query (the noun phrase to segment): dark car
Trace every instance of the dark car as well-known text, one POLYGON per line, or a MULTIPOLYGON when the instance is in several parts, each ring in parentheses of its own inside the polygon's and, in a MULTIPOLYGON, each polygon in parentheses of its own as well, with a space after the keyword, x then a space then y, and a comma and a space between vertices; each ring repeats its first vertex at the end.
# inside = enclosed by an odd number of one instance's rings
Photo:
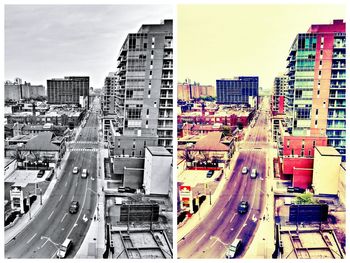
POLYGON ((243 214, 247 212, 249 207, 249 205, 248 201, 241 201, 239 204, 238 208, 238 212, 241 214, 243 214))
POLYGON ((77 201, 72 201, 69 208, 69 212, 72 214, 77 213, 79 209, 79 202, 77 201))
POLYGON ((128 187, 118 187, 118 192, 134 193, 136 192, 136 189, 135 189, 128 187))
POLYGON ((209 170, 207 173, 206 177, 209 178, 211 178, 213 176, 214 172, 214 170, 209 170))
POLYGON ((305 191, 305 189, 298 187, 294 187, 294 192, 299 193, 304 193, 305 191))
POLYGON ((37 175, 37 178, 42 178, 45 173, 45 170, 40 170, 37 175))

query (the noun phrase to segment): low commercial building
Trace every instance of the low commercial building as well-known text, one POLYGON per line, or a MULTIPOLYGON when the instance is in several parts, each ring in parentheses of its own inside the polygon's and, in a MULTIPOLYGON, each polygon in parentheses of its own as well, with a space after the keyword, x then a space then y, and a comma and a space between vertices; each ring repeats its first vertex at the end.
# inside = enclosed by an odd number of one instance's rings
POLYGON ((169 195, 170 189, 171 187, 170 183, 172 175, 172 154, 163 147, 147 146, 145 153, 144 174, 143 181, 145 193, 147 195, 155 194, 156 195, 169 195))
POLYGON ((338 195, 339 189, 339 185, 340 177, 342 170, 341 154, 333 147, 321 146, 315 147, 315 152, 312 182, 313 187, 315 194, 323 194, 338 195))

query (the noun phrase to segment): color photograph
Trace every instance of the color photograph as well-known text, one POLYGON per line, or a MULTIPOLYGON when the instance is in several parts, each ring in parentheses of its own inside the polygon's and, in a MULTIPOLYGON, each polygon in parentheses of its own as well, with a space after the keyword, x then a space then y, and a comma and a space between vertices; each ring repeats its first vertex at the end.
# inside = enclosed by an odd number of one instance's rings
POLYGON ((345 6, 337 5, 179 5, 177 11, 177 191, 177 256, 181 259, 219 259, 223 258, 264 259, 340 259, 345 257, 345 186, 346 138, 345 127, 346 111, 345 6))

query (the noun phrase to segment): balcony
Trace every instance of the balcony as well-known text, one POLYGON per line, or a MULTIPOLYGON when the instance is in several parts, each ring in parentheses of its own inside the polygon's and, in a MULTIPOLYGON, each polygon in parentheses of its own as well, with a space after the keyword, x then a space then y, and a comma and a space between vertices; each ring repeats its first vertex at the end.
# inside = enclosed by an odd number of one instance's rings
POLYGON ((172 113, 171 115, 159 115, 159 117, 157 118, 162 119, 172 119, 173 117, 172 113))
POLYGON ((346 47, 346 43, 344 42, 342 43, 338 43, 333 45, 333 49, 345 49, 346 47))
POLYGON ((163 69, 168 70, 172 70, 173 68, 173 64, 164 64, 163 67, 163 69))
POLYGON ((331 94, 330 93, 329 98, 336 99, 343 99, 344 98, 345 100, 346 96, 345 94, 331 94))
POLYGON ((173 45, 172 41, 168 41, 170 42, 165 43, 164 48, 165 49, 173 49, 173 45))
POLYGON ((332 114, 334 115, 328 115, 327 119, 328 118, 329 119, 342 120, 346 119, 346 116, 344 115, 338 115, 332 114))
POLYGON ((346 79, 346 75, 344 74, 332 74, 331 77, 331 79, 338 79, 343 80, 344 79, 345 80, 346 79))
POLYGON ((173 90, 173 86, 171 85, 161 85, 161 89, 166 89, 169 90, 167 89, 173 90))
POLYGON ((166 59, 173 59, 173 54, 169 53, 171 54, 167 53, 165 53, 163 58, 166 59))
POLYGON ((330 87, 330 89, 346 89, 346 85, 338 85, 332 84, 330 87))
POLYGON ((336 64, 332 64, 332 69, 340 69, 343 70, 341 69, 345 70, 346 68, 346 67, 345 63, 334 63, 336 64))
POLYGON ((344 125, 329 125, 328 127, 327 125, 327 130, 330 129, 341 130, 345 130, 346 128, 346 126, 344 125))
POLYGON ((160 104, 159 107, 162 108, 171 108, 172 109, 173 108, 173 104, 171 103, 166 103, 164 104, 160 104))
POLYGON ((342 53, 337 53, 339 54, 333 54, 333 59, 344 59, 345 60, 346 59, 346 55, 342 53))
POLYGON ((341 109, 345 109, 346 107, 346 103, 330 103, 328 107, 331 108, 341 109))
POLYGON ((162 79, 172 79, 173 77, 173 75, 171 74, 163 74, 162 77, 162 79))

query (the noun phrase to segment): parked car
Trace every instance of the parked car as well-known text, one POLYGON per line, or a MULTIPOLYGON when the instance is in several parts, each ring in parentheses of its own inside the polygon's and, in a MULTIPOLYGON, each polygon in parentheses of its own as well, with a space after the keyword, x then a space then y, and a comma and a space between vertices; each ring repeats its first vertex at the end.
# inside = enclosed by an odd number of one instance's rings
POLYGON ((88 173, 87 169, 83 169, 81 175, 82 178, 87 178, 88 174, 88 173))
POLYGON ((242 174, 247 174, 248 173, 248 169, 245 165, 242 170, 242 174))
POLYGON ((243 214, 247 212, 249 207, 249 205, 248 201, 241 201, 239 204, 238 208, 238 212, 241 214, 243 214))
POLYGON ((79 202, 77 201, 72 201, 69 208, 69 212, 72 214, 77 213, 79 209, 79 202))
POLYGON ((73 174, 77 174, 79 172, 79 168, 78 167, 74 167, 72 172, 73 174))
POLYGON ((45 172, 46 171, 42 169, 40 170, 39 171, 37 175, 37 178, 42 178, 44 176, 45 172))
POLYGON ((258 173, 257 174, 257 169, 252 169, 252 171, 250 175, 251 178, 256 178, 258 173))
POLYGON ((304 193, 305 191, 305 189, 299 187, 295 187, 289 186, 287 188, 287 192, 294 193, 292 192, 297 193, 304 193))
POLYGON ((226 258, 231 259, 235 257, 242 244, 242 240, 240 239, 235 239, 229 247, 226 253, 226 258))
POLYGON ((59 247, 59 249, 56 254, 57 258, 65 258, 70 250, 73 244, 72 240, 67 238, 59 247))
POLYGON ((211 178, 213 176, 214 172, 214 170, 209 170, 207 173, 206 177, 209 178, 211 178))
POLYGON ((118 187, 118 192, 134 193, 136 192, 136 189, 134 189, 130 187, 124 187, 120 186, 122 187, 118 187))

